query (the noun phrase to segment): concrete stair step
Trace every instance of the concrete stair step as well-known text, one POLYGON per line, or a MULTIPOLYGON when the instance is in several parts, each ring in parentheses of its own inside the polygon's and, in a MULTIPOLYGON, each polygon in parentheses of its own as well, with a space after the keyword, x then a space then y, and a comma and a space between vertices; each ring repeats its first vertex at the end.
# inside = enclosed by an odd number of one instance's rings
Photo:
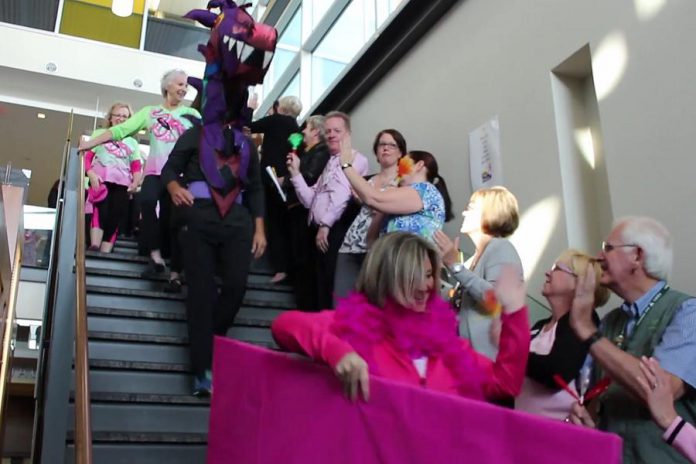
MULTIPOLYGON (((116 432, 155 434, 195 434, 203 436, 207 433, 209 414, 209 405, 173 405, 139 404, 101 403, 92 403, 91 408, 91 424, 93 433, 116 432)), ((68 422, 69 430, 73 430, 74 418, 74 405, 70 405, 68 422)))
MULTIPOLYGON (((101 464, 144 464, 151 463, 184 464, 205 463, 207 448, 204 441, 197 441, 197 437, 187 437, 185 442, 169 442, 165 445, 143 441, 134 438, 150 438, 146 436, 134 437, 126 434, 118 438, 124 439, 119 443, 108 443, 112 440, 99 440, 93 444, 93 462, 101 464)), ((70 444, 66 450, 66 463, 75 462, 75 454, 74 445, 70 444)), ((116 435, 109 435, 105 438, 116 438, 116 435)), ((104 434, 98 434, 98 438, 104 438, 104 434)))
MULTIPOLYGON (((86 285, 88 305, 94 305, 91 301, 90 297, 100 295, 108 295, 110 300, 114 301, 120 298, 130 298, 141 301, 138 302, 147 308, 152 301, 159 301, 165 304, 173 302, 183 305, 185 297, 183 294, 172 294, 154 290, 135 289, 125 288, 118 288, 101 285, 86 285)), ((291 309, 295 308, 294 301, 272 300, 268 299, 265 292, 248 291, 245 295, 242 305, 278 309, 291 309)))
MULTIPOLYGON (((110 282, 117 282, 121 285, 112 285, 115 286, 126 286, 130 288, 153 288, 161 289, 161 284, 168 281, 168 276, 165 275, 154 278, 150 277, 142 277, 141 272, 126 270, 93 268, 95 267, 86 267, 87 282, 96 285, 103 285, 110 282), (159 284, 159 287, 149 287, 154 284, 159 284), (119 278, 112 281, 108 280, 110 278, 119 278)), ((247 290, 260 290, 275 293, 293 293, 292 287, 288 285, 279 285, 268 283, 268 277, 264 274, 250 274, 247 283, 247 290)), ((186 287, 186 283, 184 279, 184 287, 186 287)))

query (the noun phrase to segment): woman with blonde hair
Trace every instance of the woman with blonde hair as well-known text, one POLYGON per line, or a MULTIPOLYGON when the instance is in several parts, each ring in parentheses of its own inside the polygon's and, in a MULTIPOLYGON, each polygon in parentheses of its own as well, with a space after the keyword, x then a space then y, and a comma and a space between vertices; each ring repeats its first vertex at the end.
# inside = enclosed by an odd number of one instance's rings
POLYGON ((374 243, 365 259, 356 286, 357 292, 340 301, 336 310, 311 313, 296 311, 285 312, 272 323, 272 333, 279 346, 286 350, 304 354, 331 367, 342 382, 349 397, 356 399, 359 390, 365 400, 369 398, 369 375, 376 375, 403 383, 470 398, 492 401, 518 394, 524 374, 529 344, 528 315, 525 303, 525 287, 516 272, 505 272, 497 284, 498 297, 503 307, 500 355, 492 361, 473 350, 468 342, 456 335, 457 321, 451 307, 438 296, 440 259, 437 250, 429 241, 411 233, 396 232, 385 235, 374 243))
MULTIPOLYGON (((111 252, 118 227, 128 214, 128 195, 138 188, 142 174, 142 161, 138 141, 132 137, 126 137, 121 140, 107 142, 96 146, 85 154, 85 171, 89 179, 88 200, 93 209, 90 227, 90 249, 107 253, 111 252)), ((107 128, 97 129, 92 133, 91 138, 95 138, 108 131, 108 129, 127 120, 133 114, 129 104, 117 101, 110 108, 105 118, 107 128)))
POLYGON ((518 204, 514 195, 504 187, 498 186, 478 190, 472 194, 467 208, 462 214, 464 218, 460 231, 471 239, 476 250, 473 255, 466 263, 459 263, 459 238, 452 241, 441 231, 435 233, 434 239, 442 254, 443 263, 449 268, 454 277, 461 284, 460 324, 459 331, 461 336, 469 339, 476 350, 494 359, 497 352, 496 340, 499 326, 497 319, 486 312, 482 304, 486 292, 492 289, 504 266, 510 265, 517 269, 519 275, 523 276, 521 260, 515 248, 507 238, 517 229, 519 222, 518 204))
MULTIPOLYGON (((588 347, 576 337, 570 326, 569 313, 574 297, 579 275, 585 275, 590 267, 598 282, 602 274, 602 268, 594 258, 577 250, 570 249, 563 252, 546 273, 546 280, 541 291, 550 305, 551 317, 539 321, 532 327, 530 353, 525 380, 521 394, 516 398, 515 407, 521 410, 560 420, 567 418, 576 399, 569 392, 561 387, 555 377, 560 377, 570 390, 578 395, 583 393, 589 382, 588 375, 581 376, 580 372, 588 352, 588 347)), ((594 308, 604 305, 609 297, 609 289, 597 285, 594 295, 594 308)), ((593 317, 595 324, 599 324, 599 318, 595 311, 593 317)))

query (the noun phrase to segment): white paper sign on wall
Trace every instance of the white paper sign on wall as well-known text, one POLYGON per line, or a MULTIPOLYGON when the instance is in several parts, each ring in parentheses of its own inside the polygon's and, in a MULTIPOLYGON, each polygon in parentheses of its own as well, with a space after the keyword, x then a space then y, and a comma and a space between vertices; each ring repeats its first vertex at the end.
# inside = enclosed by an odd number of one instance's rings
POLYGON ((475 129, 470 132, 469 137, 470 170, 472 189, 475 191, 481 188, 499 185, 503 185, 502 164, 500 153, 500 133, 498 116, 496 115, 484 124, 475 129))

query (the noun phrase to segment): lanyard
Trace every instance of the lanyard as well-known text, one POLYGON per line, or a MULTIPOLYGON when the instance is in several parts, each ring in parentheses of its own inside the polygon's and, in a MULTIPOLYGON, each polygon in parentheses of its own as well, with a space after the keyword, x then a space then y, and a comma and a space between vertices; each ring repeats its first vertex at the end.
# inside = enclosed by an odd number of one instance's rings
MULTIPOLYGON (((648 305, 646 309, 640 317, 633 328, 632 335, 638 328, 641 323, 660 298, 669 290, 669 286, 665 285, 651 300, 648 305)), ((625 323, 620 334, 614 339, 614 342, 618 348, 624 350, 624 343, 627 337, 626 333, 631 317, 625 323)))

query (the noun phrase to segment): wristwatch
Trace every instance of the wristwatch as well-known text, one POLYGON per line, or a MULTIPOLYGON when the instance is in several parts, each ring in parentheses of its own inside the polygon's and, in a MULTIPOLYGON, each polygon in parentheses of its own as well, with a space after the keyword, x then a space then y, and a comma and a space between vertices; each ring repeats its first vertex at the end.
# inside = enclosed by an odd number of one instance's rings
POLYGON ((454 274, 461 272, 465 268, 464 264, 459 262, 460 263, 456 263, 449 267, 450 271, 454 274))
POLYGON ((352 167, 352 163, 348 162, 344 163, 341 164, 341 169, 343 170, 349 167, 352 167))

